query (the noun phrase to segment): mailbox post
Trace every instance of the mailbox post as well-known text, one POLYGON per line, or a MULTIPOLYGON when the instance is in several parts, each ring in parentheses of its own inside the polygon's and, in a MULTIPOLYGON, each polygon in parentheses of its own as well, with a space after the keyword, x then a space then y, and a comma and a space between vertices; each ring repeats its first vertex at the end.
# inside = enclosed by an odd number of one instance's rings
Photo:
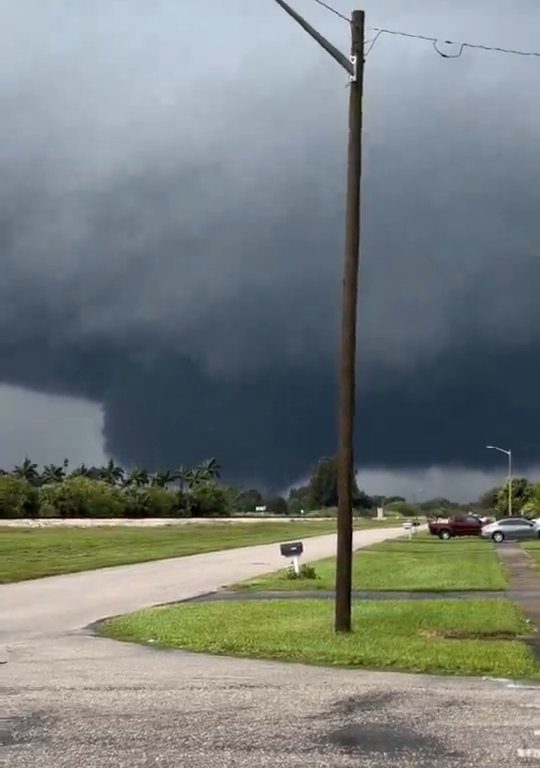
POLYGON ((301 542, 282 543, 280 546, 281 555, 292 560, 292 562, 296 575, 299 575, 300 571, 299 562, 299 558, 303 553, 303 543, 301 542))

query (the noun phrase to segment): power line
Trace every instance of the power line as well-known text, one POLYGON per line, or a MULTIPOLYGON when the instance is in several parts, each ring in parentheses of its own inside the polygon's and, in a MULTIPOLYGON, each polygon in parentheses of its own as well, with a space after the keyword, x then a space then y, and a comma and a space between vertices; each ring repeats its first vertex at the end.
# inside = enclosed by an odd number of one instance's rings
MULTIPOLYGON (((540 51, 525 51, 517 49, 458 41, 444 40, 436 37, 409 33, 402 31, 383 28, 372 27, 371 30, 377 33, 373 39, 365 41, 365 45, 369 46, 365 50, 365 57, 369 54, 377 42, 380 37, 384 34, 431 42, 434 49, 440 57, 448 59, 460 58, 466 48, 484 51, 485 52, 494 52, 525 57, 536 57, 540 58, 540 51), (453 45, 460 46, 456 53, 448 53, 440 49, 439 45, 453 45)), ((312 0, 316 3, 346 22, 350 24, 350 19, 341 12, 323 0, 312 0)))
POLYGON ((348 23, 350 23, 350 19, 333 7, 322 0, 314 0, 312 1, 323 7, 340 18, 344 20, 348 23))
POLYGON ((397 30, 373 27, 372 30, 377 33, 373 39, 369 42, 369 46, 365 52, 366 57, 369 54, 380 37, 384 34, 431 42, 435 51, 443 58, 449 59, 461 57, 465 49, 467 48, 490 52, 495 52, 527 57, 536 57, 540 58, 540 51, 528 51, 464 42, 451 41, 423 35, 409 33, 397 30), (454 53, 448 53, 440 49, 440 44, 449 45, 455 45, 459 46, 459 50, 454 53))

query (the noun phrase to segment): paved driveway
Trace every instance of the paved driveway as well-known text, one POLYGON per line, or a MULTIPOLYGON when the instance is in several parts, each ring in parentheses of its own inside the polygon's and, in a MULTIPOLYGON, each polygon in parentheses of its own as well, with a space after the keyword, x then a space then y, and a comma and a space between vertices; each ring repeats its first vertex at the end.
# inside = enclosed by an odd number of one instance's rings
MULTIPOLYGON (((275 545, 249 548, 4 586, 0 588, 0 630, 9 661, 0 668, 7 717, 0 723, 10 768, 230 768, 284 767, 289 768, 394 767, 515 766, 519 749, 534 749, 533 731, 540 728, 540 688, 512 687, 502 683, 338 670, 159 651, 92 637, 81 628, 98 618, 147 605, 191 596, 279 567, 282 561, 275 545)), ((317 558, 332 553, 336 542, 332 536, 306 540, 307 557, 317 558)), ((397 535, 399 531, 360 531, 356 536, 356 546, 397 535)))

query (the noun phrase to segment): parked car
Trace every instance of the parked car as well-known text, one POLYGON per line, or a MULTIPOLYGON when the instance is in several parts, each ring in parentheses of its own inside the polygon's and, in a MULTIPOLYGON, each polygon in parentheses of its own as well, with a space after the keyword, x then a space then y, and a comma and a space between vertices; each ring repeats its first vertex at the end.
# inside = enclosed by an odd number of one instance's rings
POLYGON ((482 530, 482 522, 477 516, 471 515, 456 517, 452 517, 442 520, 437 519, 428 521, 428 529, 431 535, 436 535, 441 539, 446 540, 453 537, 468 536, 479 536, 482 530))
POLYGON ((482 527, 481 536, 485 538, 491 538, 495 543, 500 543, 507 539, 515 539, 519 540, 528 539, 540 539, 540 527, 534 521, 530 521, 524 518, 514 517, 507 517, 482 527))

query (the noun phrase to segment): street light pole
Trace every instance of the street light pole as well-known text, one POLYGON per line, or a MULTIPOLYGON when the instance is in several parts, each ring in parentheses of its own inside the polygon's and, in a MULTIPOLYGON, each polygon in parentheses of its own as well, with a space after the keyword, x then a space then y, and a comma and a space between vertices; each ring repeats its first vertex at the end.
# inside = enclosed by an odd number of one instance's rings
POLYGON ((508 484, 509 488, 508 505, 508 513, 511 517, 513 513, 512 505, 513 501, 512 496, 512 452, 510 449, 508 452, 508 484))
POLYGON ((498 451, 507 455, 508 459, 508 516, 512 516, 513 511, 512 506, 512 451, 509 449, 504 449, 497 446, 489 445, 485 448, 498 451))
POLYGON ((361 186, 362 154, 361 149, 363 114, 362 110, 363 96, 365 13, 359 10, 353 11, 351 19, 351 54, 348 59, 283 0, 274 1, 292 18, 348 72, 350 79, 349 120, 345 241, 345 260, 343 277, 339 393, 339 439, 337 463, 338 496, 335 625, 336 632, 351 632, 351 608, 353 521, 352 512, 354 471, 354 440, 357 306, 361 216, 361 186))

